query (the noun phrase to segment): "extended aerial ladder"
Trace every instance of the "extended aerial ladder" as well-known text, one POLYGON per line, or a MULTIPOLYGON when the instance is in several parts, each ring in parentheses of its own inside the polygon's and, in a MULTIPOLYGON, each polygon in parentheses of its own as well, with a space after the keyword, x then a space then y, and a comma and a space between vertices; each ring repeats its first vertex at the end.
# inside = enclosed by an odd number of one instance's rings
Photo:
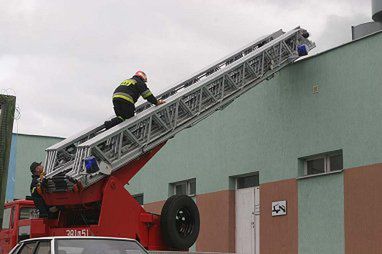
POLYGON ((48 192, 55 192, 70 191, 74 188, 86 188, 111 174, 148 151, 172 138, 176 133, 197 123, 216 111, 225 107, 235 99, 264 80, 270 78, 273 74, 294 61, 302 54, 307 53, 302 51, 311 49, 316 45, 307 39, 309 33, 299 27, 286 33, 280 30, 256 41, 237 51, 194 75, 159 95, 159 99, 166 99, 167 103, 157 107, 152 107, 147 102, 137 107, 135 116, 108 130, 104 130, 103 124, 98 125, 48 148, 45 163, 46 177, 49 181, 48 192), (86 169, 85 161, 90 158, 94 158, 101 169, 95 173, 86 169))
MULTIPOLYGON (((257 40, 167 90, 156 97, 167 100, 165 104, 155 107, 145 103, 137 107, 135 116, 108 130, 101 124, 94 126, 47 149, 45 164, 46 174, 43 183, 42 194, 47 204, 57 206, 60 211, 57 219, 30 219, 13 224, 20 226, 11 232, 0 231, 0 236, 7 239, 7 244, 0 243, 0 249, 9 250, 22 237, 33 237, 53 235, 95 235, 125 237, 137 239, 146 249, 161 250, 171 249, 182 250, 188 249, 196 240, 199 230, 199 215, 195 203, 187 196, 172 196, 166 201, 160 216, 147 212, 141 207, 124 187, 137 172, 159 151, 166 141, 184 129, 190 127, 204 119, 217 110, 222 109, 238 97, 304 55, 316 45, 307 39, 309 35, 307 31, 298 27, 286 33, 281 30, 257 40)), ((8 207, 13 206, 12 211, 19 211, 23 206, 16 201, 8 207)))

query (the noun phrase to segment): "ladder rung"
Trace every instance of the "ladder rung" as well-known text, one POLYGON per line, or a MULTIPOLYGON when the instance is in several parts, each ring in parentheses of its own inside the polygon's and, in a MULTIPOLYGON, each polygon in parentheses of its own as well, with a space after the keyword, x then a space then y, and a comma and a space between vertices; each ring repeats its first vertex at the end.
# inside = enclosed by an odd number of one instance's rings
POLYGON ((297 51, 297 45, 306 44, 310 49, 316 45, 304 37, 305 29, 297 28, 285 34, 280 30, 251 44, 210 66, 185 81, 161 94, 158 98, 166 98, 166 103, 157 107, 148 107, 146 103, 138 107, 138 113, 133 117, 106 131, 99 126, 85 131, 73 137, 63 141, 47 149, 47 156, 46 165, 49 169, 46 177, 52 180, 51 191, 54 191, 71 188, 67 177, 74 178, 82 183, 84 187, 90 186, 105 176, 101 174, 85 174, 83 160, 89 155, 95 156, 99 161, 103 161, 111 166, 113 171, 117 170, 145 152, 166 141, 180 131, 193 125, 202 120, 215 111, 223 108, 239 96, 294 61, 299 57, 297 51))

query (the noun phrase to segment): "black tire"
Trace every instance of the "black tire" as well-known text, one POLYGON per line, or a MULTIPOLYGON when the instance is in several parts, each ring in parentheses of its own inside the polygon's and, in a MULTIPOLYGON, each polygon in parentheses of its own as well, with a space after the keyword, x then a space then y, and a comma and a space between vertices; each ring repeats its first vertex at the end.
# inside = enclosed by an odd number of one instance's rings
POLYGON ((200 227, 200 221, 199 212, 197 207, 195 203, 189 196, 185 195, 175 195, 168 198, 162 209, 161 216, 161 230, 164 240, 168 246, 177 250, 186 250, 190 248, 195 242, 198 236, 200 227))

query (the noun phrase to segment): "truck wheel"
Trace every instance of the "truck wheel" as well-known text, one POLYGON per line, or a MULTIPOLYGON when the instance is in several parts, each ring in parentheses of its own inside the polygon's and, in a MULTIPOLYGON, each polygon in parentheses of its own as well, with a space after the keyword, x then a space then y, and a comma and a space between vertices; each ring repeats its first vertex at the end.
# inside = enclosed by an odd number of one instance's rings
POLYGON ((197 238, 199 233, 200 223, 199 212, 197 207, 193 200, 189 196, 185 195, 174 195, 167 199, 162 209, 161 216, 161 230, 164 240, 168 246, 178 250, 186 250, 192 246, 195 242, 197 238))

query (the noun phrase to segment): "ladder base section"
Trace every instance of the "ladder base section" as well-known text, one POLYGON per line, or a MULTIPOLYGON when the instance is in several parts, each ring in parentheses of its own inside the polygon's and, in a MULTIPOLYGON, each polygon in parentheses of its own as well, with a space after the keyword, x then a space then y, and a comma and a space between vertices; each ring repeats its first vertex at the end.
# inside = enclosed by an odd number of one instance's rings
POLYGON ((166 245, 163 240, 160 228, 160 216, 146 212, 142 207, 124 187, 124 182, 122 182, 116 177, 112 176, 104 183, 102 196, 99 202, 87 203, 82 203, 74 205, 66 205, 60 207, 60 213, 57 220, 42 219, 32 220, 35 222, 31 228, 31 236, 107 236, 137 239, 145 248, 153 250, 170 250, 171 248, 166 245))
MULTIPOLYGON (((103 178, 88 187, 83 189, 80 182, 77 182, 74 186, 77 186, 69 189, 64 186, 73 186, 72 180, 73 179, 68 178, 64 178, 60 179, 60 188, 54 188, 58 190, 54 192, 49 192, 47 191, 43 193, 43 197, 45 201, 48 205, 57 206, 66 206, 82 204, 86 204, 101 201, 106 183, 108 182, 110 178, 114 176, 122 183, 127 184, 148 161, 163 147, 166 142, 164 142, 159 145, 155 147, 130 163, 122 167, 113 173, 113 175, 108 177, 103 178)), ((51 180, 49 180, 49 184, 56 184, 51 180)))

